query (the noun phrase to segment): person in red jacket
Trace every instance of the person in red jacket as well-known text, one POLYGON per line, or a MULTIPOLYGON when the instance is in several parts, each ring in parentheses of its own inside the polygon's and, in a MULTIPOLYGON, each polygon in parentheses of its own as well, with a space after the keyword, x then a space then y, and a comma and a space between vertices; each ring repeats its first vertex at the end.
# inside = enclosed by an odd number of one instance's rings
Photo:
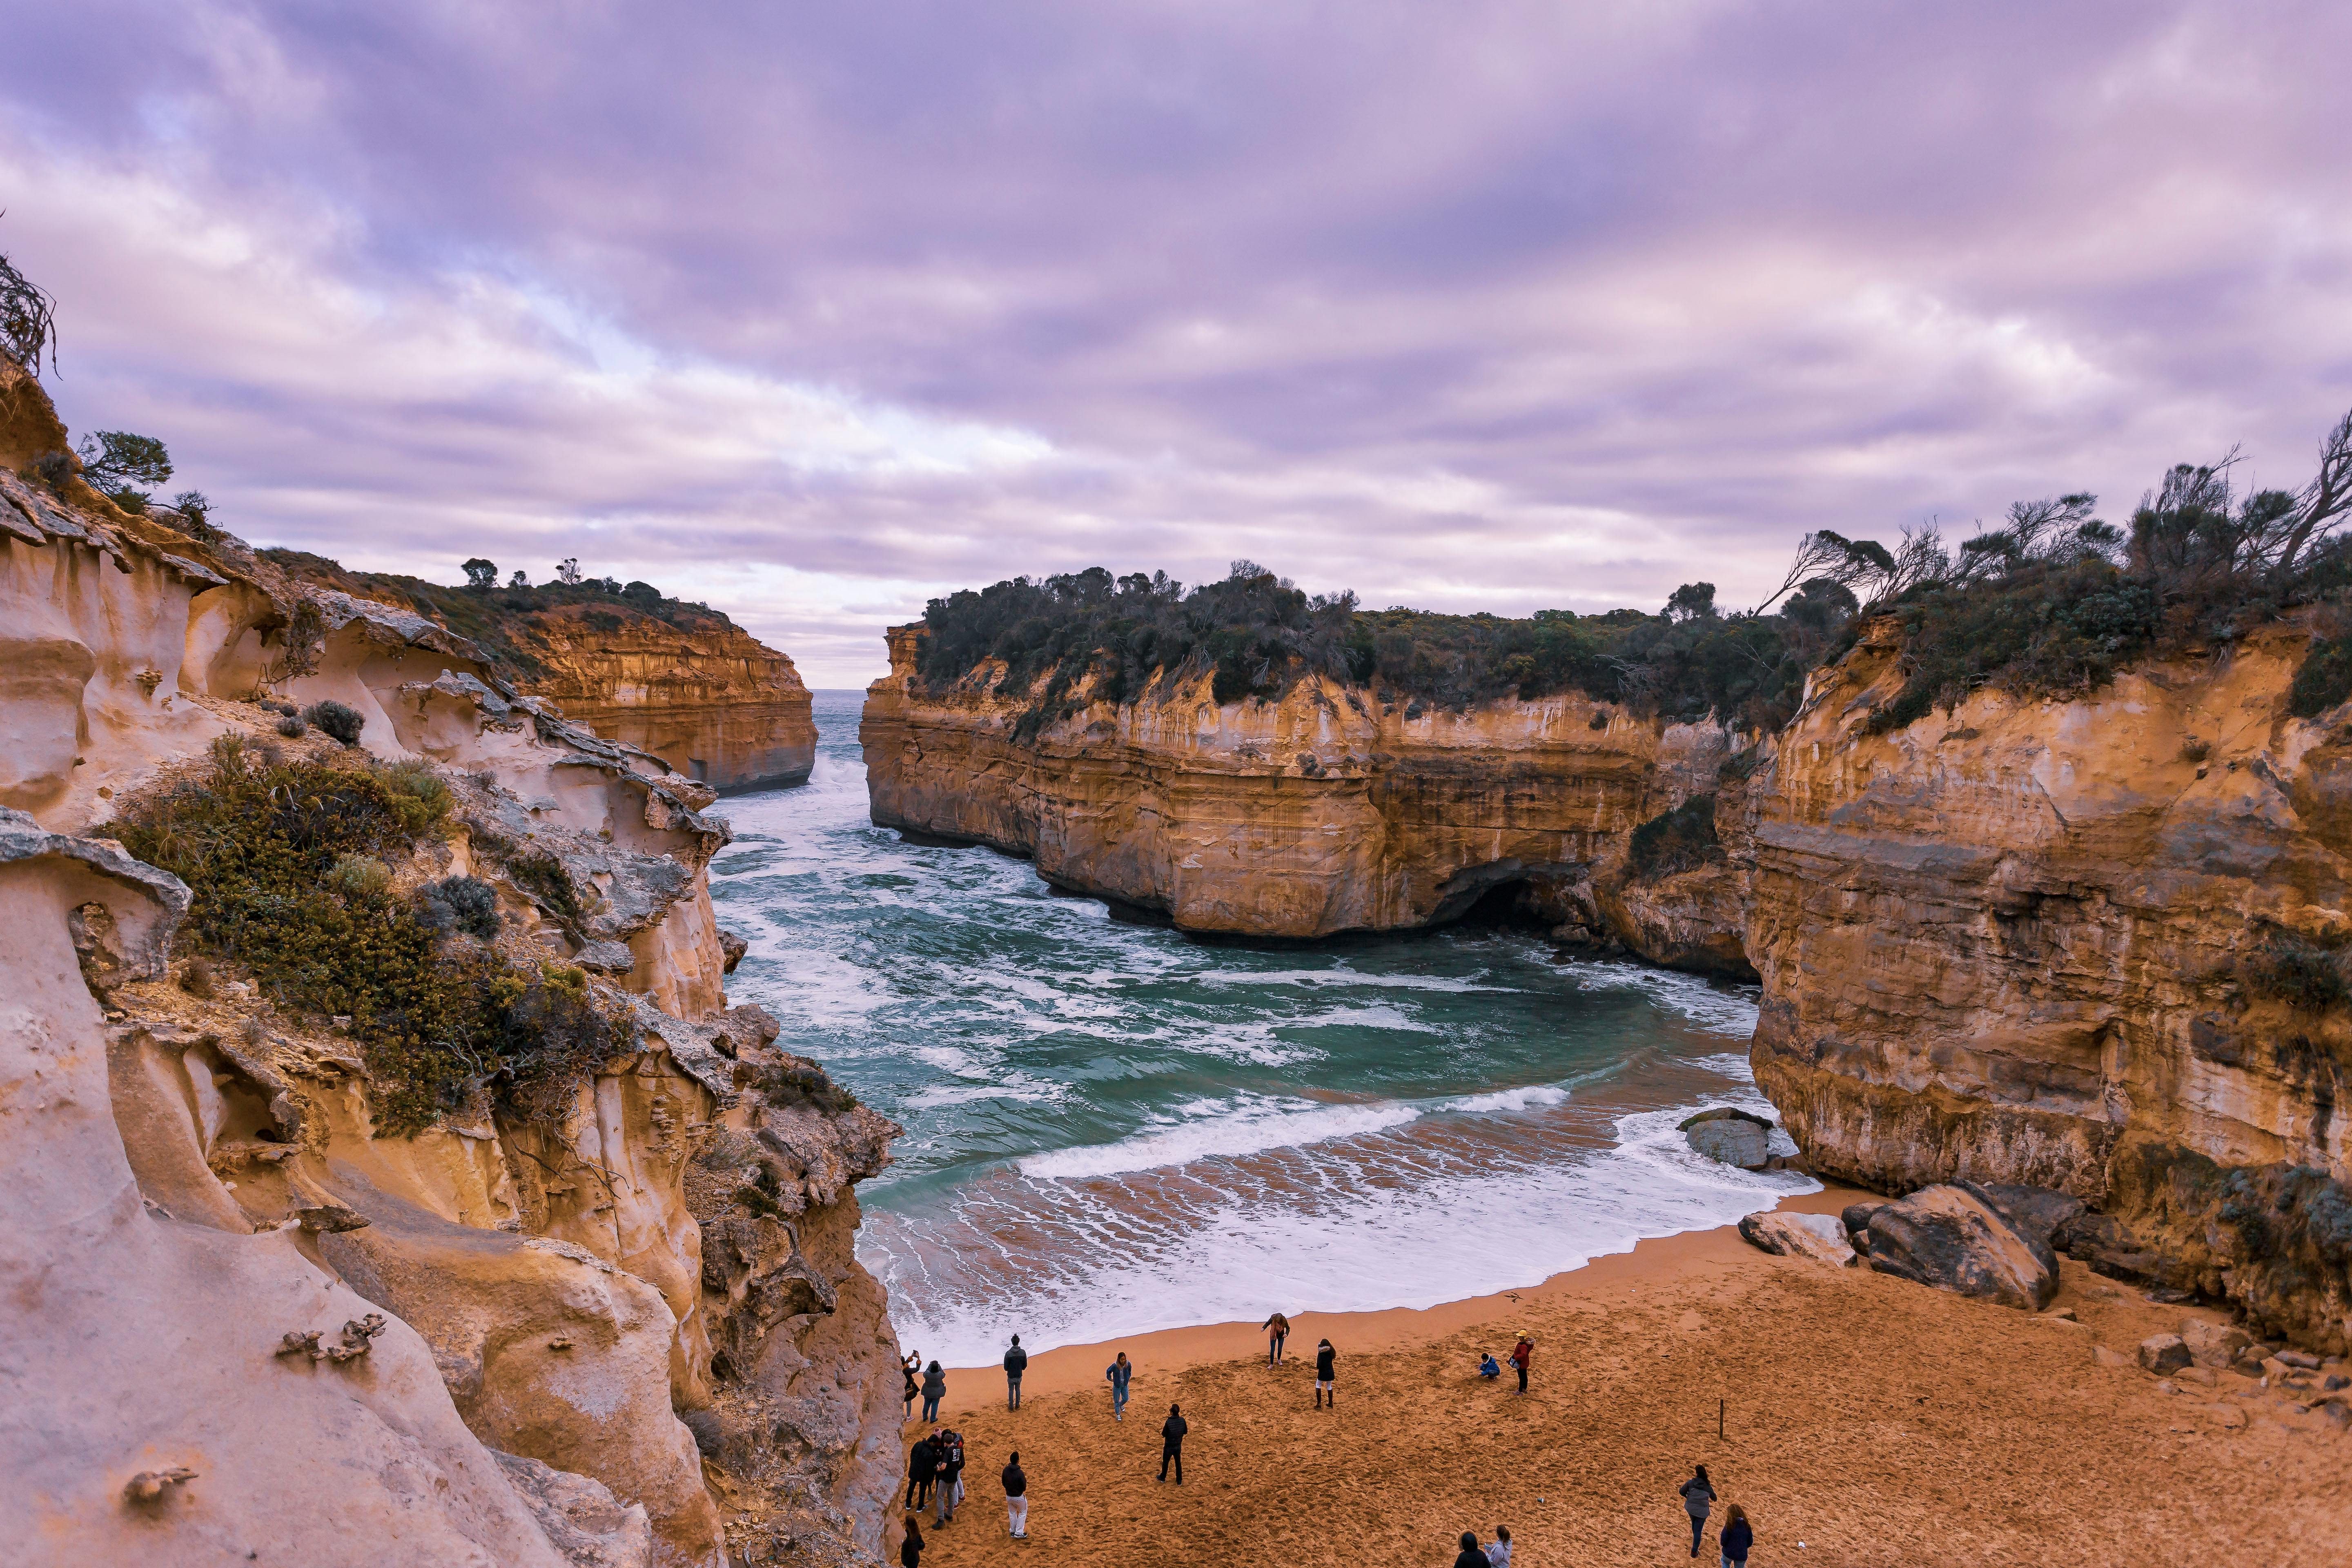
POLYGON ((1528 1392, 1529 1373, 1534 1347, 1530 1338, 1522 1332, 1509 1358, 1510 1364, 1516 1369, 1517 1376, 1517 1394, 1523 1395, 1528 1392))

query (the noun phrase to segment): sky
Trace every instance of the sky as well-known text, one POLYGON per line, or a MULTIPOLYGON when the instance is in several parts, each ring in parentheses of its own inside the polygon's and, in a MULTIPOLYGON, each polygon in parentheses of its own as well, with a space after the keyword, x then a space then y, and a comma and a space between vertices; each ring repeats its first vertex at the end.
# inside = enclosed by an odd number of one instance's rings
POLYGON ((856 686, 883 670, 881 630, 955 588, 1098 564, 1204 581, 1247 556, 1312 589, 1448 611, 1655 609, 1680 582, 1713 581, 1727 606, 1761 598, 1809 528, 1884 538, 1927 520, 1960 536, 2017 500, 2090 489, 2114 520, 2170 464, 2243 447, 2254 482, 2301 485, 2321 431, 2352 403, 2352 179, 2339 64, 2352 54, 2352 8, 2337 4, 1499 3, 782 3, 83 1, 16 10, 0 101, 0 251, 57 297, 61 342, 49 385, 69 426, 154 434, 241 536, 450 583, 475 554, 544 580, 559 560, 712 604, 793 657, 813 687, 856 686))

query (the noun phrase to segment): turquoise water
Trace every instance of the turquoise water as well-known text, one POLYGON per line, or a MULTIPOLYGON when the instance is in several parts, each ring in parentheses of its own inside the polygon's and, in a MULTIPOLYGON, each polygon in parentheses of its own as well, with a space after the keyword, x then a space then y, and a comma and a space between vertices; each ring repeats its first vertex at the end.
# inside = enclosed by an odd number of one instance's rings
POLYGON ((1528 933, 1469 928, 1304 944, 1202 942, 1165 929, 1114 921, 1102 903, 1052 893, 1025 862, 986 850, 914 847, 871 825, 856 733, 861 692, 817 692, 820 756, 808 786, 721 802, 738 835, 711 874, 721 919, 752 944, 730 989, 778 1016, 782 1046, 813 1058, 905 1130, 890 1169, 865 1184, 860 1254, 889 1289, 901 1339, 951 1365, 992 1363, 1013 1331, 1032 1349, 1286 1310, 1422 1306, 1535 1281, 1644 1237, 1721 1224, 1815 1184, 1793 1173, 1741 1173, 1684 1149, 1674 1124, 1702 1105, 1764 1106, 1745 1066, 1756 991, 1615 962, 1557 962, 1549 944, 1528 933))

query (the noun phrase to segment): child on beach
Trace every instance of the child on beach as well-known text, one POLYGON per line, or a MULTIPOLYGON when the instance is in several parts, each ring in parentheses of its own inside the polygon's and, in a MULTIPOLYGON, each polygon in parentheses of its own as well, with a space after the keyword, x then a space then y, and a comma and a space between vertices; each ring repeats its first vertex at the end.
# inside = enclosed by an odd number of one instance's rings
POLYGON ((1129 1397, 1129 1392, 1134 1370, 1124 1351, 1118 1352, 1114 1363, 1106 1369, 1106 1377, 1111 1387, 1115 1420, 1123 1421, 1123 1412, 1129 1397))
POLYGON ((1491 1381, 1499 1379, 1502 1368, 1489 1352, 1482 1352, 1478 1373, 1481 1378, 1491 1381))

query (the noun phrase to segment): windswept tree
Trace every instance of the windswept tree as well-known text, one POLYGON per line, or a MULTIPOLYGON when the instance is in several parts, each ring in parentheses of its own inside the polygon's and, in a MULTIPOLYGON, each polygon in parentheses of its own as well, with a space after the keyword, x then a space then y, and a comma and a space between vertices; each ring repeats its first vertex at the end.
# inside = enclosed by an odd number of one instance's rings
POLYGON ((45 351, 47 354, 53 373, 56 367, 55 352, 54 298, 25 278, 5 255, 0 255, 0 355, 37 377, 45 351))
POLYGON ((466 561, 462 567, 469 590, 487 591, 497 586, 498 569, 495 562, 478 557, 466 561))
POLYGON ((87 482, 131 511, 143 510, 153 489, 168 481, 174 471, 164 443, 157 438, 123 431, 100 430, 84 437, 75 449, 82 463, 82 477, 87 482))

